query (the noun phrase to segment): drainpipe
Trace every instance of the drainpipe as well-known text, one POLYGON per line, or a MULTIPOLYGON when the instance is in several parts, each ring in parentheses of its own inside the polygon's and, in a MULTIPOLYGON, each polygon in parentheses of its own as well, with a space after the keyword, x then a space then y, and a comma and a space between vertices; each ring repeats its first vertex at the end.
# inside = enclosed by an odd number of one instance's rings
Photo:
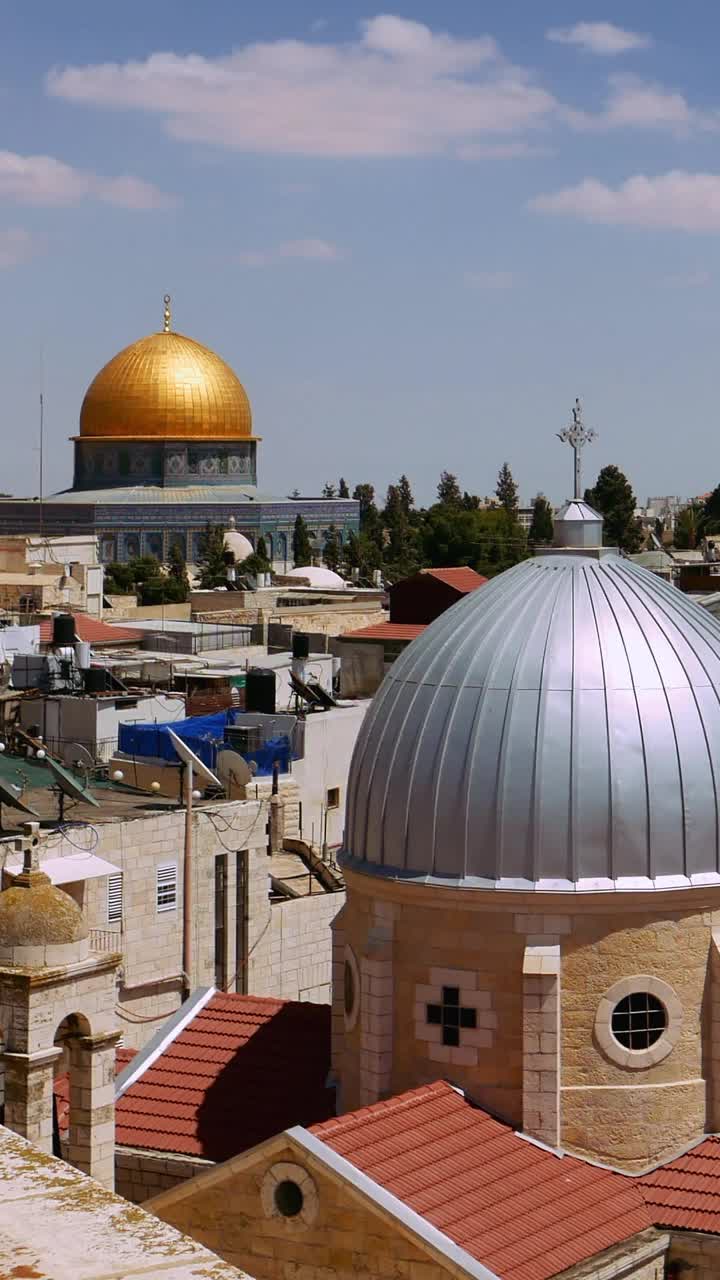
POLYGON ((187 999, 190 995, 192 983, 192 936, 193 912, 192 891, 193 887, 192 874, 192 809, 193 771, 190 765, 186 763, 184 771, 185 793, 185 829, 184 852, 183 894, 183 999, 187 999))

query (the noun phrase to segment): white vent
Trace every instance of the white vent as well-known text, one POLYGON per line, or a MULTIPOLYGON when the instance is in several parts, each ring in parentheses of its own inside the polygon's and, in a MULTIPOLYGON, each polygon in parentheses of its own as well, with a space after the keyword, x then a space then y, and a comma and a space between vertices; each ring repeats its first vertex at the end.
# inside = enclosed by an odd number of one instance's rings
POLYGON ((109 923, 114 923, 122 921, 123 911, 123 877, 121 872, 108 877, 107 888, 107 918, 109 923))
POLYGON ((177 863, 158 865, 156 872, 156 893, 157 911, 162 912, 175 910, 177 906, 177 863))

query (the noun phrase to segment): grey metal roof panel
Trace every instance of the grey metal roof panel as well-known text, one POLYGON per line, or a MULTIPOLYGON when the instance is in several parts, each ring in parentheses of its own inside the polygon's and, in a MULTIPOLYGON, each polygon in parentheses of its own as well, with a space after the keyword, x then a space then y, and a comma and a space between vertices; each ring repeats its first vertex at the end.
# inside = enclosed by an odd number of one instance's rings
POLYGON ((678 885, 720 875, 718 776, 720 772, 720 626, 715 618, 661 579, 625 559, 553 555, 523 562, 456 604, 432 624, 394 663, 375 699, 358 738, 349 784, 344 858, 367 871, 463 883, 510 885, 678 885))

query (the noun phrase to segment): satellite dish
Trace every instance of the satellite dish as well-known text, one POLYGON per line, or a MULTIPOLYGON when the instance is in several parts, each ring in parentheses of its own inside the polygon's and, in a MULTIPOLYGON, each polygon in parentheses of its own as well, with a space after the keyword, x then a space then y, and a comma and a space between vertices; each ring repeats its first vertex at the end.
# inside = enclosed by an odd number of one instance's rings
POLYGON ((206 786, 210 785, 222 788, 222 784, 220 780, 188 746, 180 737, 169 728, 168 733, 173 746, 181 761, 191 769, 195 779, 203 782, 206 786))
POLYGON ((89 790, 81 785, 73 775, 62 765, 47 755, 47 764, 54 781, 60 792, 60 811, 59 815, 61 822, 64 815, 64 798, 68 797, 76 801, 82 801, 96 808, 100 808, 100 804, 89 790))
POLYGON ((0 805, 5 804, 31 816, 35 817, 39 817, 35 810, 21 801, 19 797, 11 787, 0 781, 0 805))
POLYGON ((241 788, 247 786, 252 779, 253 773, 247 761, 237 752, 230 750, 223 750, 218 753, 217 770, 219 776, 228 789, 229 784, 233 784, 241 788))

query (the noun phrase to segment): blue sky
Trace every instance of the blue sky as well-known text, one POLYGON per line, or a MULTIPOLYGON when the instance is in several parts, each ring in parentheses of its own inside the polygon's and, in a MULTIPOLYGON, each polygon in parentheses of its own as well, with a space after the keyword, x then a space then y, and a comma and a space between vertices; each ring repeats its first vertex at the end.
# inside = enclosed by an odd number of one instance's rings
POLYGON ((248 388, 262 445, 260 479, 263 490, 316 492, 325 479, 372 480, 380 491, 405 470, 421 500, 431 500, 440 470, 448 468, 473 492, 490 492, 503 459, 509 460, 525 498, 540 490, 560 501, 571 487, 571 457, 555 439, 579 393, 599 438, 587 455, 588 480, 608 461, 625 468, 639 495, 701 492, 720 481, 715 460, 720 220, 720 99, 716 71, 720 10, 708 1, 634 0, 633 5, 451 0, 378 8, 347 3, 127 0, 122 7, 81 0, 38 0, 32 5, 0 4, 0 333, 3 389, 1 489, 37 492, 37 402, 42 383, 47 406, 47 490, 67 485, 81 396, 96 370, 121 347, 161 325, 163 292, 173 294, 175 327, 216 349, 232 364, 248 388))

